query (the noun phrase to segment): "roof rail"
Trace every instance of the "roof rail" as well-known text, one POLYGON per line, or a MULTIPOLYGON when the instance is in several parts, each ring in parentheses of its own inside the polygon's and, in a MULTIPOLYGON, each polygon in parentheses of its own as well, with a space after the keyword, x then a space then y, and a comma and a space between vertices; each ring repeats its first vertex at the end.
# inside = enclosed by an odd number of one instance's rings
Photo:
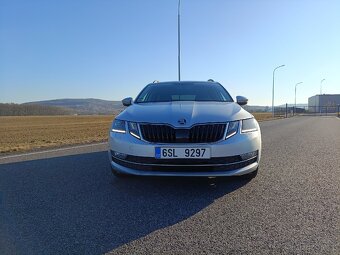
POLYGON ((159 83, 159 81, 157 80, 155 80, 151 83, 159 83))
POLYGON ((209 79, 208 82, 216 82, 212 79, 209 79))

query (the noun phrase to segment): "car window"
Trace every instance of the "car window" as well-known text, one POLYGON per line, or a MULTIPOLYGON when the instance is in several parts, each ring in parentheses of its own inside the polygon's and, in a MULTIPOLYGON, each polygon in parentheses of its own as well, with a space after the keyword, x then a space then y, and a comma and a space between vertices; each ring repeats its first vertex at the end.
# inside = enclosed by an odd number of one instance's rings
POLYGON ((181 101, 206 101, 229 102, 233 102, 233 100, 226 90, 220 85, 215 83, 187 83, 183 84, 179 83, 168 83, 164 84, 151 84, 144 88, 140 94, 135 101, 137 103, 160 102, 181 101))

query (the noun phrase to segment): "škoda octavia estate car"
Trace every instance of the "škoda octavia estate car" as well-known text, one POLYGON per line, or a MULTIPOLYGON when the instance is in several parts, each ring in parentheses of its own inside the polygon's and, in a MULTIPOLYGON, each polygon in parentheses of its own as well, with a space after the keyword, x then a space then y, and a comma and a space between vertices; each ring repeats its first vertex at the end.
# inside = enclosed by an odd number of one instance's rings
POLYGON ((109 154, 112 171, 115 175, 172 176, 244 176, 248 178, 256 177, 261 155, 261 134, 259 125, 252 115, 240 106, 247 104, 248 99, 239 96, 236 103, 224 87, 217 82, 210 80, 206 82, 197 81, 173 82, 158 82, 147 85, 134 100, 127 98, 122 101, 127 108, 116 117, 109 132, 109 154))

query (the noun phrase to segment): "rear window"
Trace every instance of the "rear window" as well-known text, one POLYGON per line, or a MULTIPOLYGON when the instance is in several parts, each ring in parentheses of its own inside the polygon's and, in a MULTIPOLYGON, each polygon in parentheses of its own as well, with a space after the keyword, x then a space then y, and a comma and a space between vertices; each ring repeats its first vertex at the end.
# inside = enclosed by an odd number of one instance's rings
POLYGON ((228 102, 233 102, 233 100, 229 94, 220 84, 216 83, 201 83, 163 83, 151 84, 145 87, 135 100, 135 103, 161 102, 182 101, 205 101, 228 102))

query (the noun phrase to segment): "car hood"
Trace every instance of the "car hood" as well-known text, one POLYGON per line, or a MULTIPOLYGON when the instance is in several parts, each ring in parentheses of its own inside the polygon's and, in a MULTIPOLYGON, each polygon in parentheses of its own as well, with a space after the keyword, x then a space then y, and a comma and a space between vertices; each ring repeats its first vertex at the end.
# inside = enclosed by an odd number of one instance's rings
POLYGON ((172 102, 146 103, 134 104, 128 107, 116 117, 119 119, 128 121, 150 123, 164 123, 169 124, 175 127, 189 127, 197 123, 220 122, 225 122, 243 119, 253 117, 253 116, 236 103, 224 102, 203 102, 176 101, 172 102), (185 124, 179 124, 179 120, 185 119, 185 124))
POLYGON ((135 122, 158 123, 166 123, 176 127, 189 127, 197 123, 220 122, 224 122, 249 118, 253 117, 252 115, 236 103, 218 102, 201 102, 175 101, 173 102, 149 103, 134 104, 128 107, 121 113, 117 117, 118 119, 135 122), (185 124, 179 124, 179 119, 185 119, 185 124))

